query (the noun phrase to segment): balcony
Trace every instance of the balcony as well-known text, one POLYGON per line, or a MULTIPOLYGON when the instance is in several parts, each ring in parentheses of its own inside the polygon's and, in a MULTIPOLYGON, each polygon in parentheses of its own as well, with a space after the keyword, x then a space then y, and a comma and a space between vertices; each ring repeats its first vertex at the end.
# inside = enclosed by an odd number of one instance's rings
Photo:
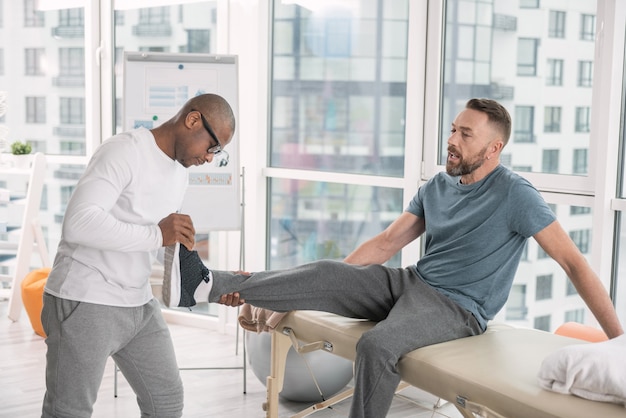
POLYGON ((490 97, 496 100, 513 100, 515 91, 513 86, 503 85, 496 83, 491 83, 490 88, 490 93, 489 97, 490 97))
POLYGON ((65 125, 61 126, 57 126, 53 128, 53 135, 61 137, 84 138, 85 136, 86 129, 84 125, 78 125, 74 126, 70 125, 65 125))
POLYGON ((52 36, 55 38, 84 38, 84 25, 73 25, 71 26, 59 26, 51 28, 52 36))
POLYGON ((517 31, 517 17, 515 16, 499 14, 493 14, 493 28, 497 30, 508 31, 517 31))
POLYGON ((172 30, 170 23, 161 23, 159 24, 141 24, 133 26, 132 31, 133 35, 143 37, 167 37, 171 36, 172 30))
POLYGON ((85 87, 85 75, 62 75, 57 77, 53 77, 52 80, 53 85, 59 87, 85 87))

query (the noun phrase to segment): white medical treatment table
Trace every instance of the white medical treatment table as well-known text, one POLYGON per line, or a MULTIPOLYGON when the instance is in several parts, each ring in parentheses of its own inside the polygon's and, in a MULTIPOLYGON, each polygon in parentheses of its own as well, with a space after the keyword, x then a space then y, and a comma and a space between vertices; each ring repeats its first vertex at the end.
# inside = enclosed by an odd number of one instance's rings
MULTIPOLYGON (((556 350, 567 345, 588 343, 581 340, 535 330, 496 325, 490 325, 483 335, 465 338, 424 347, 411 352, 401 358, 399 366, 403 384, 416 387, 454 404, 464 417, 549 418, 609 418, 626 417, 626 408, 619 404, 591 401, 571 395, 558 394, 539 387, 537 376, 543 359, 556 350)), ((271 363, 270 375, 267 379, 267 400, 263 407, 268 418, 277 418, 279 406, 278 397, 282 388, 287 354, 292 345, 304 352, 320 349, 353 361, 356 353, 356 344, 362 333, 374 326, 373 322, 348 318, 323 312, 305 311, 294 311, 285 316, 272 332, 271 363)), ((313 405, 297 416, 305 416, 349 397, 352 393, 350 389, 323 402, 313 405)))

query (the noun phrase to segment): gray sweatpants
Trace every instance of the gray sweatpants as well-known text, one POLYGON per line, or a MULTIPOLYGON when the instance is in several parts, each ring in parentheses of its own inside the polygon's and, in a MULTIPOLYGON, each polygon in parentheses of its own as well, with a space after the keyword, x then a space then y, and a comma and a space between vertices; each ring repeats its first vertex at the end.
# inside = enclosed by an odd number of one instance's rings
POLYGON ((182 416, 183 402, 183 387, 169 330, 162 316, 159 302, 155 299, 140 307, 114 307, 67 300, 44 294, 44 306, 42 312, 42 324, 47 336, 46 392, 43 403, 42 417, 90 417, 101 382, 108 357, 112 357, 136 394, 142 417, 178 418, 182 416))
POLYGON ((425 283, 412 268, 389 268, 380 265, 356 266, 336 261, 322 260, 290 269, 255 273, 248 277, 227 272, 213 270, 214 280, 209 298, 209 302, 216 302, 221 295, 237 291, 251 305, 276 311, 305 310, 325 311, 349 317, 368 319, 378 322, 375 327, 363 334, 357 345, 355 372, 355 390, 351 407, 350 418, 381 418, 387 414, 400 379, 397 364, 401 356, 420 347, 482 333, 481 327, 473 315, 425 283))

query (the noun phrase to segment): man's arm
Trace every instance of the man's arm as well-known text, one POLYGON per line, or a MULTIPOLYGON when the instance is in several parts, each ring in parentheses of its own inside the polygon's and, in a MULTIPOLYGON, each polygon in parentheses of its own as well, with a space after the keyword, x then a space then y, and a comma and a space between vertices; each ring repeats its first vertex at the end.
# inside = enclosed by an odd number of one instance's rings
POLYGON ((533 236, 548 255, 558 262, 572 282, 580 295, 594 315, 609 338, 614 338, 624 333, 608 293, 598 277, 591 268, 587 261, 557 220, 533 236))
POLYGON ((425 224, 424 219, 416 216, 408 212, 403 212, 396 220, 383 231, 362 244, 344 259, 346 263, 359 265, 382 264, 388 260, 405 246, 421 235, 425 229, 425 224))

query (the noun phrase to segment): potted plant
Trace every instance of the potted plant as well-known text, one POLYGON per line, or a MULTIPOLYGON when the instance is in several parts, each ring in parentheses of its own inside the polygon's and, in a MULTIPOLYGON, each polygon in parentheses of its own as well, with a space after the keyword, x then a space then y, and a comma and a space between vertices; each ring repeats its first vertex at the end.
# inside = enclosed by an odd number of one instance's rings
POLYGON ((32 146, 26 142, 16 141, 11 144, 11 152, 14 157, 14 164, 16 168, 28 168, 31 160, 29 153, 30 154, 32 150, 32 146))

